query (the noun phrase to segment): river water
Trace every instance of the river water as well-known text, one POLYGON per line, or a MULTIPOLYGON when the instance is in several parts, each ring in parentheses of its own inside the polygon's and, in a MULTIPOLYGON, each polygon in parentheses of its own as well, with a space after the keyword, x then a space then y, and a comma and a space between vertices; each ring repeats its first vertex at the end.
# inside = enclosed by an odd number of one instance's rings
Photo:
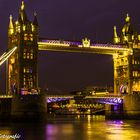
POLYGON ((2 139, 5 140, 9 139, 30 140, 140 140, 140 120, 105 120, 105 117, 100 115, 98 116, 92 115, 78 116, 80 115, 74 116, 71 115, 67 116, 55 116, 48 119, 47 122, 37 123, 36 122, 32 123, 18 123, 20 122, 12 123, 0 123, 0 140, 2 139), (9 138, 8 136, 15 136, 15 135, 19 137, 13 137, 9 138))

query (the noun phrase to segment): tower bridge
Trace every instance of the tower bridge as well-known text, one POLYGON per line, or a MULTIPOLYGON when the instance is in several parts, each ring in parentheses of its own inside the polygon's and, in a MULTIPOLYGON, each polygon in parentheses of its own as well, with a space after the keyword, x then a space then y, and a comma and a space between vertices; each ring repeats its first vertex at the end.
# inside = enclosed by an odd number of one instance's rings
MULTIPOLYGON (((38 33, 39 27, 36 14, 34 14, 34 20, 30 21, 26 13, 25 8, 24 2, 22 2, 20 9, 19 15, 16 21, 13 21, 12 16, 10 16, 8 31, 8 50, 0 58, 0 65, 7 60, 7 94, 13 96, 13 107, 12 105, 13 112, 18 114, 21 108, 25 107, 24 103, 34 104, 41 103, 37 101, 36 95, 31 96, 27 103, 26 96, 21 95, 26 95, 32 91, 38 90, 38 71, 37 67, 38 63, 37 61, 38 55, 38 51, 58 51, 71 52, 88 53, 92 53, 112 55, 113 59, 114 71, 114 94, 117 95, 124 93, 126 98, 123 99, 126 104, 124 107, 127 110, 133 110, 140 111, 140 107, 138 106, 137 99, 139 100, 138 94, 140 93, 140 35, 134 31, 131 25, 131 20, 129 15, 127 14, 125 21, 125 25, 123 27, 119 37, 117 33, 116 25, 114 28, 113 44, 94 44, 93 42, 86 38, 79 42, 60 40, 49 40, 45 38, 39 38, 38 33), (131 106, 129 105, 128 101, 130 101, 134 99, 135 105, 131 106), (133 96, 136 92, 137 96, 133 96)), ((41 101, 41 98, 37 99, 41 101)))
POLYGON ((117 33, 116 27, 114 27, 114 35, 113 39, 114 43, 112 44, 96 44, 86 38, 79 42, 60 40, 51 40, 44 38, 38 38, 38 23, 36 14, 35 13, 33 22, 29 20, 27 15, 25 11, 25 6, 23 1, 22 3, 18 19, 17 21, 13 21, 11 15, 10 18, 8 32, 8 48, 9 50, 15 46, 17 46, 17 48, 13 54, 8 58, 7 75, 7 90, 8 94, 25 94, 27 90, 38 89, 38 74, 37 65, 38 51, 57 51, 70 52, 89 53, 93 53, 111 55, 113 56, 114 68, 114 94, 126 93, 131 94, 135 92, 140 92, 140 71, 139 67, 140 63, 140 35, 134 33, 131 26, 131 20, 128 14, 124 22, 126 22, 122 30, 120 38, 117 33))
POLYGON ((105 54, 113 56, 114 66, 114 94, 126 93, 131 94, 135 92, 140 92, 140 72, 139 68, 140 60, 140 35, 134 33, 131 26, 131 20, 128 14, 125 20, 125 24, 121 32, 120 38, 117 33, 116 27, 114 27, 114 35, 113 39, 114 43, 112 44, 96 44, 86 38, 79 42, 60 40, 51 40, 44 38, 38 38, 38 23, 36 14, 35 13, 33 22, 29 20, 25 11, 25 6, 23 1, 22 3, 18 19, 15 23, 12 19, 12 16, 10 16, 10 19, 8 31, 8 49, 12 48, 13 46, 17 46, 16 51, 10 56, 8 60, 7 73, 7 90, 8 94, 23 93, 29 90, 38 88, 38 74, 37 65, 38 51, 60 51, 69 52, 90 53, 105 54))

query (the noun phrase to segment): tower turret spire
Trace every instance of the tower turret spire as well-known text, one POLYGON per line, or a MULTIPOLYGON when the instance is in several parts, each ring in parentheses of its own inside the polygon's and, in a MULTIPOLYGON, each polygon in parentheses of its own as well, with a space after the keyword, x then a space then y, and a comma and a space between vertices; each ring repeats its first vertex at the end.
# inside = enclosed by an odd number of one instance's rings
POLYGON ((129 14, 127 14, 125 20, 126 23, 125 24, 122 29, 122 35, 121 37, 122 43, 126 44, 125 43, 131 42, 134 35, 134 30, 131 23, 129 14))
POLYGON ((37 14, 38 13, 34 12, 34 16, 33 25, 38 26, 37 14))
POLYGON ((125 20, 126 22, 130 22, 130 17, 128 13, 127 14, 125 20))
POLYGON ((8 34, 10 35, 14 33, 14 28, 12 19, 12 15, 10 15, 9 20, 9 25, 8 34))
POLYGON ((116 26, 114 26, 114 38, 119 37, 117 35, 116 26))
POLYGON ((120 43, 120 39, 117 34, 116 27, 115 25, 114 28, 114 34, 113 41, 115 44, 120 43))
POLYGON ((24 6, 24 1, 22 1, 21 8, 21 10, 24 10, 25 4, 24 6))
POLYGON ((25 10, 25 6, 24 1, 22 1, 20 11, 19 16, 18 20, 19 18, 19 23, 23 22, 22 23, 24 24, 28 22, 29 21, 26 14, 25 10))

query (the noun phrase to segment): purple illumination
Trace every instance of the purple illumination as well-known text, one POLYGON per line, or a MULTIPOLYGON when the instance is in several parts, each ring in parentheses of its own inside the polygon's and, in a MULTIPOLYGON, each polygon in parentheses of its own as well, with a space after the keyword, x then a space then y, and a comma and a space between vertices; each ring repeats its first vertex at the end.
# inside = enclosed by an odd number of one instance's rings
MULTIPOLYGON (((98 98, 97 97, 96 102, 101 103, 107 104, 118 105, 123 103, 123 99, 119 98, 115 98, 117 97, 113 98, 98 98)), ((62 98, 58 97, 57 98, 55 97, 50 97, 48 98, 47 99, 47 103, 58 102, 63 101, 70 100, 70 98, 66 98, 60 97, 62 98)))
POLYGON ((117 111, 118 109, 118 105, 114 105, 114 111, 117 111))
MULTIPOLYGON (((57 44, 55 43, 63 44, 74 45, 79 46, 77 45, 82 45, 82 42, 66 41, 62 40, 50 40, 44 39, 40 39, 41 42, 51 43, 54 44, 52 43, 57 44)), ((92 46, 98 47, 96 46, 109 47, 110 45, 110 48, 123 48, 122 45, 118 45, 106 44, 99 44, 91 43, 91 47, 92 46)))
POLYGON ((44 40, 40 40, 41 42, 52 43, 52 44, 55 43, 53 44, 57 43, 62 44, 75 45, 82 45, 82 43, 80 42, 67 41, 59 40, 46 40, 42 39, 44 40))
POLYGON ((30 73, 32 73, 32 69, 30 67, 30 73))
POLYGON ((120 93, 126 93, 128 89, 128 86, 126 85, 121 85, 120 88, 120 93))
POLYGON ((96 102, 104 103, 105 104, 109 104, 118 105, 123 103, 123 99, 119 98, 100 98, 99 100, 98 98, 96 102))
POLYGON ((125 122, 118 120, 113 122, 116 124, 123 124, 125 122))
POLYGON ((119 98, 118 101, 119 104, 122 104, 123 102, 123 100, 119 98))
POLYGON ((69 100, 69 98, 47 98, 47 103, 49 103, 56 102, 69 100))
POLYGON ((115 126, 119 128, 125 123, 121 120, 117 120, 115 121, 108 121, 108 124, 115 126))

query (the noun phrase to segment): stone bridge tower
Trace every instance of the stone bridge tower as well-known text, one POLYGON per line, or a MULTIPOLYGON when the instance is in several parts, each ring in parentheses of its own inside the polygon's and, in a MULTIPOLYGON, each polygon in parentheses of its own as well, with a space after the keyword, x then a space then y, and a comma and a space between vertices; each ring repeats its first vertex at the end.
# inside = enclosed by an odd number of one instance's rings
POLYGON ((25 94, 29 93, 26 91, 29 91, 33 89, 37 89, 38 87, 37 65, 38 47, 38 24, 36 14, 34 14, 34 19, 32 23, 28 18, 26 13, 25 10, 24 2, 22 2, 18 18, 18 20, 13 22, 12 20, 12 16, 10 16, 10 19, 8 31, 8 49, 10 49, 12 47, 17 46, 17 49, 12 56, 8 59, 7 70, 7 90, 8 94, 25 94))
POLYGON ((123 45, 130 49, 130 53, 129 54, 123 53, 125 54, 118 54, 114 55, 113 60, 114 58, 114 92, 115 94, 124 93, 132 94, 135 93, 139 93, 140 91, 140 35, 137 34, 137 33, 132 27, 130 16, 127 14, 125 21, 126 22, 122 29, 121 35, 119 36, 118 36, 116 31, 116 27, 114 27, 114 39, 113 37, 114 44, 123 45))

